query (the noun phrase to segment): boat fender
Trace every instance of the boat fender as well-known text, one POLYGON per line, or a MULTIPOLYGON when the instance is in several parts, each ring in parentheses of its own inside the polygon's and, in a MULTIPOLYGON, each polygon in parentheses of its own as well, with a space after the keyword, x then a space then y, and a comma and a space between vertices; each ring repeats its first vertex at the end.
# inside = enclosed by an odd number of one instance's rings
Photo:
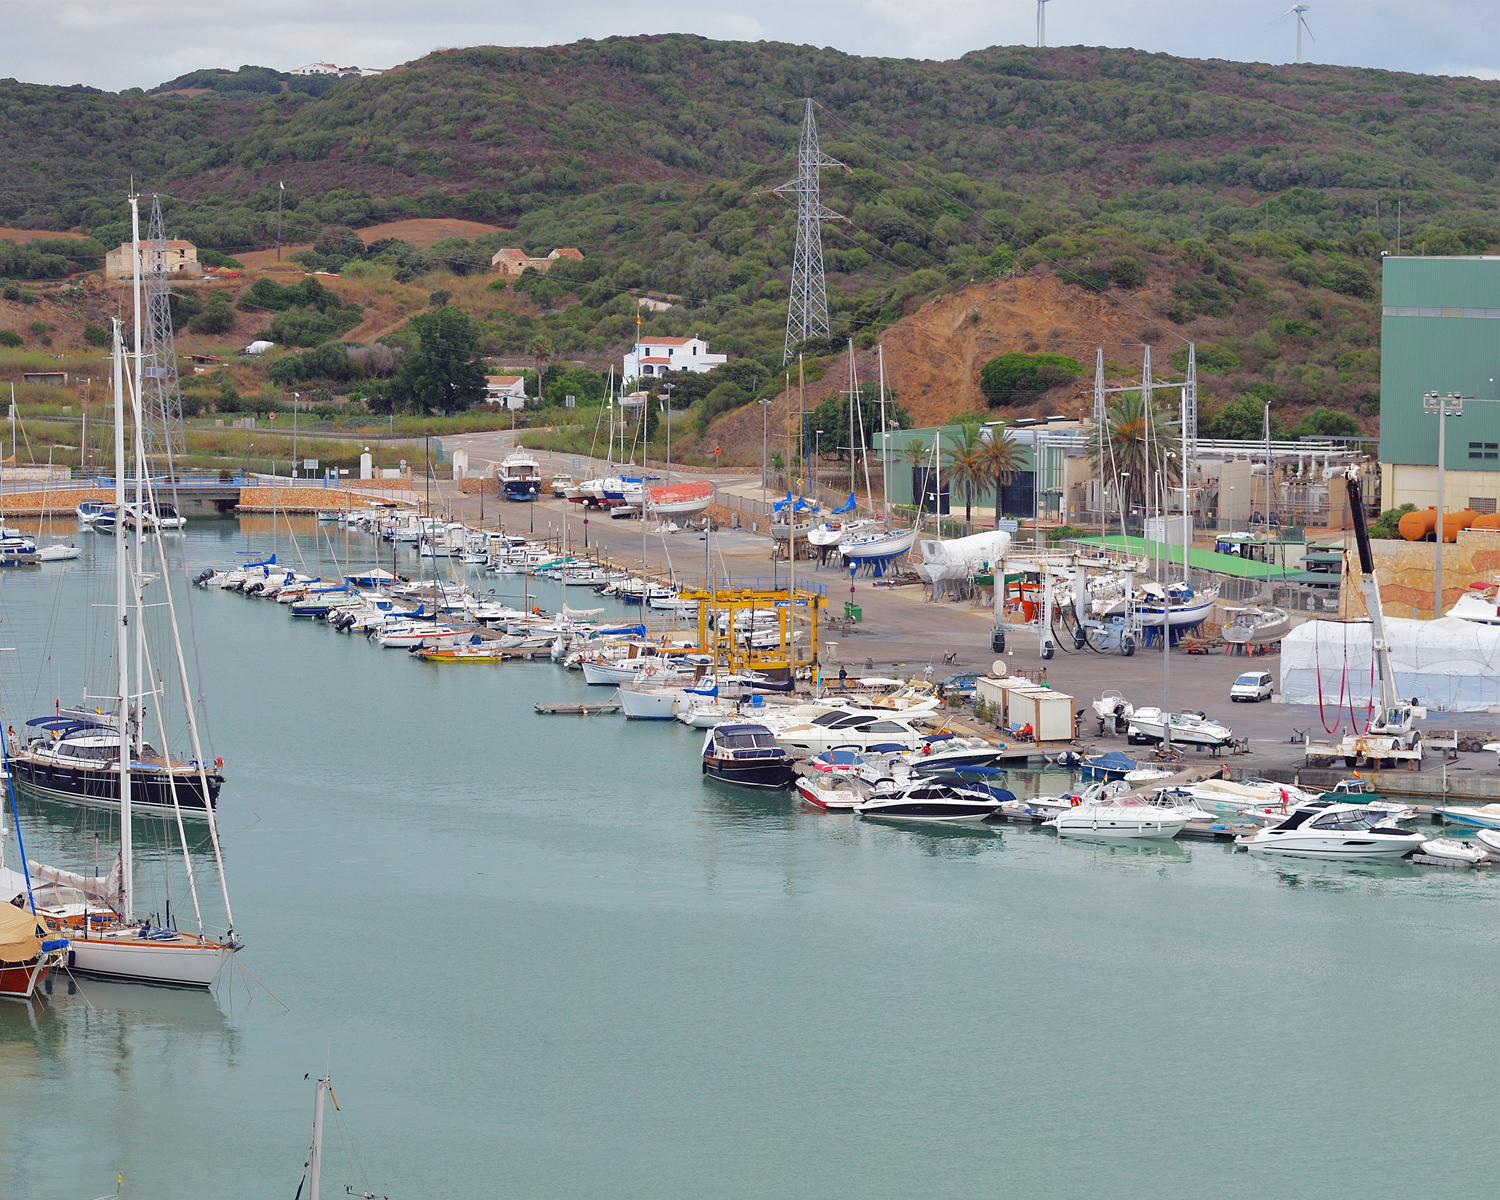
POLYGON ((1081 802, 1081 797, 1077 795, 1070 796, 1071 806, 1079 806, 1081 802))

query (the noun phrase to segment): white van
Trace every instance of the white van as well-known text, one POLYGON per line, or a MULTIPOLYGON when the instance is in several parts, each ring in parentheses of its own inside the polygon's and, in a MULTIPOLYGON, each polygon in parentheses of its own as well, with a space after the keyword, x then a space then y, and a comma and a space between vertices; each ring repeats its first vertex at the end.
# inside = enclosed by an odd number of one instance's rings
POLYGON ((1230 688, 1230 701, 1246 701, 1255 702, 1271 698, 1274 690, 1271 672, 1267 671, 1252 671, 1240 675, 1230 688))

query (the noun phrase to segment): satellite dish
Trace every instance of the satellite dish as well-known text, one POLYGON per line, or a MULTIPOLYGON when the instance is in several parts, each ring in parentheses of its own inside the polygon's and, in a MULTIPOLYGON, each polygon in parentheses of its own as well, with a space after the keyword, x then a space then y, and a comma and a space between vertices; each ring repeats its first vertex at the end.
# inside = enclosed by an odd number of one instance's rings
POLYGON ((997 659, 992 663, 991 674, 997 678, 1004 678, 1007 672, 1007 667, 1004 660, 997 659))

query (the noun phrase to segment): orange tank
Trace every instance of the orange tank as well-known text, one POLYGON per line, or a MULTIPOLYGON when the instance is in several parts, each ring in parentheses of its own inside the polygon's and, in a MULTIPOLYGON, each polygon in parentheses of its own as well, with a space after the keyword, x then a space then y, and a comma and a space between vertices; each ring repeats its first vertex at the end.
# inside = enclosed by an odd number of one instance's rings
POLYGON ((1444 514, 1442 523, 1443 533, 1443 541, 1455 543, 1458 531, 1472 527, 1478 514, 1469 508, 1458 512, 1444 514))
POLYGON ((1426 510, 1410 512, 1401 517, 1398 524, 1399 533, 1406 541, 1422 541, 1433 535, 1436 527, 1436 508, 1431 508, 1426 510))
POLYGON ((1480 529, 1500 530, 1500 513, 1491 513, 1477 515, 1471 528, 1480 529))

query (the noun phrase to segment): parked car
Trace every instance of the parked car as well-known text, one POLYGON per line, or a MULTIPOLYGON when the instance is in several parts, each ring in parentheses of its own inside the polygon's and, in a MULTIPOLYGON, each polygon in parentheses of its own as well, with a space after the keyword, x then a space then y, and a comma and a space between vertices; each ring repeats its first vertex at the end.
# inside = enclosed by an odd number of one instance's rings
POLYGON ((1255 702, 1271 698, 1274 690, 1272 676, 1269 671, 1252 671, 1240 675, 1230 687, 1230 701, 1244 701, 1255 702))
POLYGON ((976 695, 978 674, 974 673, 961 673, 951 675, 940 681, 938 686, 943 689, 945 695, 966 698, 972 698, 976 695))

